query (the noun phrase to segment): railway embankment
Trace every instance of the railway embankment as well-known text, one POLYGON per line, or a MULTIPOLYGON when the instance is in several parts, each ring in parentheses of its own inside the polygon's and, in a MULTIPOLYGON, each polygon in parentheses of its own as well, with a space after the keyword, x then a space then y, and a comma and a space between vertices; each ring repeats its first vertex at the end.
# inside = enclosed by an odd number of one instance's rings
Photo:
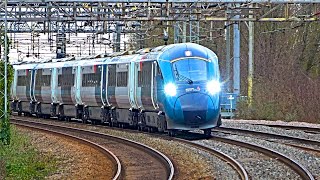
POLYGON ((45 137, 39 135, 35 135, 34 132, 29 132, 18 129, 14 127, 11 127, 11 141, 10 145, 4 145, 0 143, 0 179, 42 179, 45 177, 50 176, 50 174, 55 172, 59 166, 58 151, 52 151, 52 153, 45 153, 43 149, 57 146, 55 144, 47 142, 43 144, 45 137), (43 142, 38 140, 43 137, 43 142))
POLYGON ((59 137, 55 136, 55 135, 23 128, 17 128, 13 125, 11 129, 12 137, 10 145, 6 146, 0 146, 0 180, 5 179, 84 179, 90 179, 94 178, 103 179, 112 175, 111 168, 107 168, 111 163, 99 153, 99 151, 91 147, 67 138, 59 137))

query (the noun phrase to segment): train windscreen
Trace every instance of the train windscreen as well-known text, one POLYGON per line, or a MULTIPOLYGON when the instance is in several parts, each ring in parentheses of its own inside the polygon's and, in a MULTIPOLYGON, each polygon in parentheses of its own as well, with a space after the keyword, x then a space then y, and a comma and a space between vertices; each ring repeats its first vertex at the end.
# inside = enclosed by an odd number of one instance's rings
POLYGON ((208 62, 201 59, 191 58, 187 58, 185 59, 179 60, 172 63, 172 67, 174 75, 176 79, 176 81, 184 81, 189 83, 190 84, 194 82, 195 81, 205 81, 208 79, 207 74, 207 64, 208 62))

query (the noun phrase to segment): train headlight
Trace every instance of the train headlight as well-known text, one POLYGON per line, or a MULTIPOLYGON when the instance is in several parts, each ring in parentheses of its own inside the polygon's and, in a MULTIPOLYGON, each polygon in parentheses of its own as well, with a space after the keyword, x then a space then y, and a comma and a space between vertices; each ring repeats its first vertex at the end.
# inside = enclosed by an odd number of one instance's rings
POLYGON ((221 89, 219 81, 213 80, 211 82, 210 80, 207 84, 207 90, 211 95, 212 93, 212 95, 220 92, 221 90, 221 89))
POLYGON ((175 96, 176 94, 177 88, 173 83, 169 83, 167 84, 166 84, 164 88, 165 94, 171 96, 175 96))

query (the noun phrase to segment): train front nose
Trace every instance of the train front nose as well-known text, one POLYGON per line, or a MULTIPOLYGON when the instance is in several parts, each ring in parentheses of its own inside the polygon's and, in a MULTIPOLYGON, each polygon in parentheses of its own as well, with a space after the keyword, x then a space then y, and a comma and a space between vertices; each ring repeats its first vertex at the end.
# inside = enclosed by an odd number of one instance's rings
POLYGON ((179 124, 186 127, 187 128, 205 128, 210 125, 213 126, 217 117, 219 113, 219 98, 213 98, 206 94, 202 93, 190 93, 180 96, 176 101, 174 107, 174 115, 178 121, 176 122, 179 124))

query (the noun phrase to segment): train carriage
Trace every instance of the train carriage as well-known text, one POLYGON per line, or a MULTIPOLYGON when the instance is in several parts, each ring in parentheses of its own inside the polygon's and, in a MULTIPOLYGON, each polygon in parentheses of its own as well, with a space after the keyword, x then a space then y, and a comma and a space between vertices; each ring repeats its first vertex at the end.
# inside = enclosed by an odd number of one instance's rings
POLYGON ((202 46, 191 43, 182 43, 154 48, 150 51, 142 50, 132 55, 111 56, 97 59, 85 59, 73 61, 45 63, 41 64, 19 65, 15 66, 15 79, 12 90, 15 101, 20 101, 23 108, 16 110, 21 113, 34 114, 38 116, 48 115, 55 116, 64 119, 76 118, 81 120, 94 122, 98 121, 114 126, 129 126, 140 129, 166 131, 173 135, 178 130, 184 130, 203 129, 206 134, 210 134, 211 128, 221 125, 220 106, 220 91, 218 58, 212 51, 202 46), (21 78, 27 79, 21 87, 21 78))
POLYGON ((22 65, 14 65, 14 78, 11 91, 11 98, 13 101, 12 105, 13 111, 17 111, 20 114, 25 113, 23 114, 29 115, 35 112, 35 107, 33 103, 34 101, 34 93, 32 90, 34 86, 34 80, 33 82, 34 72, 33 70, 36 65, 37 64, 24 64, 22 65))

